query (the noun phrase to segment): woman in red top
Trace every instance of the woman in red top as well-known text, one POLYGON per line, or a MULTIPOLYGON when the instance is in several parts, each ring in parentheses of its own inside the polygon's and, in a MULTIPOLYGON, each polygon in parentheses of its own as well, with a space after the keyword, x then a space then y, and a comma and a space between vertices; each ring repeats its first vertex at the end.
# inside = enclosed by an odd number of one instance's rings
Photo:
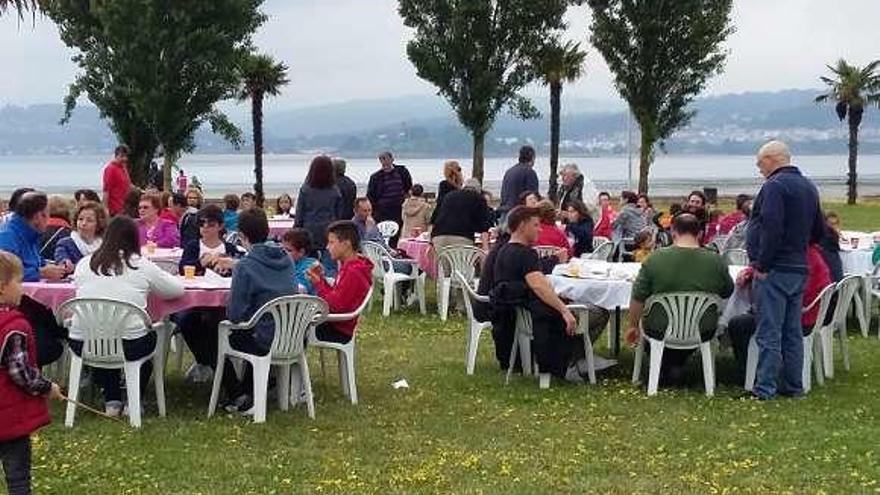
POLYGON ((537 246, 552 246, 566 250, 570 256, 572 252, 572 247, 563 229, 556 225, 556 211, 552 203, 548 200, 543 200, 538 203, 537 207, 540 212, 540 228, 539 233, 534 245, 537 246))
MULTIPOLYGON (((358 253, 357 248, 360 244, 358 229, 352 221, 336 221, 327 227, 327 247, 332 259, 340 265, 335 284, 331 286, 324 277, 322 264, 316 262, 306 274, 315 288, 316 294, 327 302, 330 313, 351 313, 361 306, 371 287, 373 265, 370 260, 358 253)), ((352 339, 358 320, 354 319, 340 322, 324 323, 317 327, 315 333, 318 340, 339 343, 347 343, 352 339)))
POLYGON ((601 192, 599 195, 600 211, 600 217, 594 228, 594 236, 604 237, 610 239, 612 236, 612 225, 615 218, 615 213, 611 201, 609 193, 605 192, 601 192))

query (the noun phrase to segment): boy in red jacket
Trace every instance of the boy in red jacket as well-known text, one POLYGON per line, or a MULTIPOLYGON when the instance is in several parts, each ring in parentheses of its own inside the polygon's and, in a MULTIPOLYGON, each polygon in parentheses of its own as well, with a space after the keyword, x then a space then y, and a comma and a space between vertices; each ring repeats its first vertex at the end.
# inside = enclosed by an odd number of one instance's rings
POLYGON ((59 400, 63 398, 59 386, 42 376, 36 362, 36 346, 32 328, 17 307, 21 301, 23 268, 19 259, 8 252, 0 251, 0 454, 9 494, 29 494, 31 481, 30 469, 31 459, 31 447, 30 434, 51 421, 45 397, 59 400))
MULTIPOLYGON (((355 311, 363 302, 371 287, 373 265, 370 260, 358 253, 357 249, 360 244, 360 238, 356 225, 350 221, 339 221, 331 224, 327 230, 327 247, 332 259, 340 265, 335 285, 331 286, 325 278, 321 264, 316 264, 306 273, 314 287, 317 295, 327 302, 330 313, 349 313, 355 311)), ((320 324, 315 330, 316 337, 320 340, 345 344, 351 340, 357 323, 357 318, 346 321, 320 324)))

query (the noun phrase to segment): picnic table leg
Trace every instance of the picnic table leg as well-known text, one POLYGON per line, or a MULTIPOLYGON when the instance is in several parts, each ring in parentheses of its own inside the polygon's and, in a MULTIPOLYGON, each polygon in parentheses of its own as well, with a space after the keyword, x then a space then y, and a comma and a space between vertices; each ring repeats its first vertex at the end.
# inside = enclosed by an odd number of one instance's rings
POLYGON ((611 330, 611 351, 614 357, 619 356, 620 350, 620 339, 621 313, 621 309, 618 305, 614 311, 611 330))

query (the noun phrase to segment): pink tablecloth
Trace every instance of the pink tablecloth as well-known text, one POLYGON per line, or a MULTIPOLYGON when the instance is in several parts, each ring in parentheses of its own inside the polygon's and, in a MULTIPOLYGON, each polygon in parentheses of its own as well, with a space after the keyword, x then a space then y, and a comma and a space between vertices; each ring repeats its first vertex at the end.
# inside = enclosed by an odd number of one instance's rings
POLYGON ((398 243, 398 248, 407 254, 411 258, 417 261, 421 270, 425 272, 430 278, 436 278, 437 274, 437 268, 434 256, 433 247, 430 242, 417 239, 401 239, 398 243))
MULTIPOLYGON (((197 307, 222 307, 226 306, 229 293, 229 289, 210 289, 187 287, 182 297, 171 300, 164 300, 156 296, 151 295, 148 299, 147 311, 153 321, 159 321, 172 314, 181 311, 197 307)), ((74 283, 61 283, 36 282, 23 284, 24 294, 54 311, 63 303, 75 297, 76 291, 74 283)))

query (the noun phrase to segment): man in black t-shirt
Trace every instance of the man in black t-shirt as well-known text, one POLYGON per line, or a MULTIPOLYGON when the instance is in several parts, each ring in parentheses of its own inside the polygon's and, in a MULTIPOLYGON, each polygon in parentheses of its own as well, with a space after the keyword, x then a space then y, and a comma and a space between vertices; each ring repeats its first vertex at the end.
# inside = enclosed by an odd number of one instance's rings
MULTIPOLYGON (((509 330, 510 314, 517 306, 527 308, 531 314, 533 325, 533 349, 540 369, 560 378, 583 384, 576 362, 584 358, 584 349, 581 337, 573 335, 577 325, 575 317, 555 292, 541 269, 540 259, 532 246, 537 238, 539 230, 539 213, 537 209, 520 206, 511 210, 508 215, 508 227, 511 233, 510 241, 498 249, 494 262, 494 283, 490 293, 494 325, 496 318, 509 330)), ((493 334, 497 346, 506 346, 508 354, 513 335, 493 334)))

